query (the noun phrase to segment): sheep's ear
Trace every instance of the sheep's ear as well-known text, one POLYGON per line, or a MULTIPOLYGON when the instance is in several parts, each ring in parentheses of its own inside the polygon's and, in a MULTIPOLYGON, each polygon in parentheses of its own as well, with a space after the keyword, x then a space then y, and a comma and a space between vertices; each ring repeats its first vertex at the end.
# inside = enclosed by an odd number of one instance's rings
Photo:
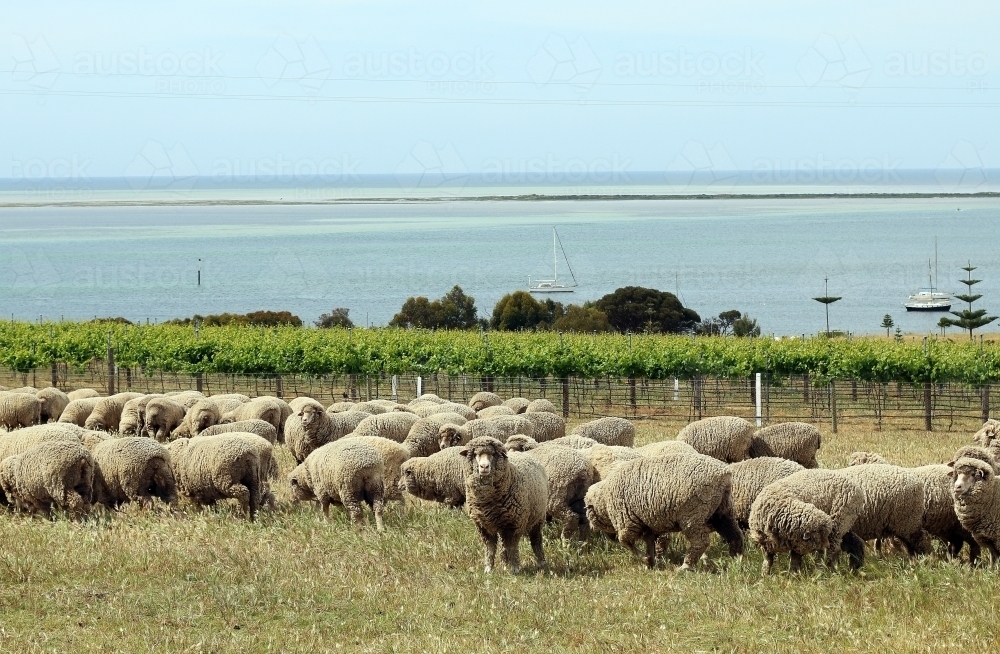
POLYGON ((463 448, 459 453, 460 456, 464 457, 468 457, 470 452, 469 452, 468 448, 463 448))
POLYGON ((298 486, 299 484, 298 479, 294 477, 293 476, 290 480, 290 485, 294 486, 298 486))
POLYGON ((507 457, 507 451, 505 448, 501 447, 498 453, 498 457, 506 459, 507 457))
POLYGON ((953 469, 955 465, 955 460, 953 460, 948 462, 945 464, 953 469))
POLYGON ((811 532, 807 531, 803 533, 802 538, 807 541, 811 539, 811 532))
POLYGON ((982 469, 977 469, 976 474, 977 481, 978 480, 983 480, 985 477, 985 473, 982 469))

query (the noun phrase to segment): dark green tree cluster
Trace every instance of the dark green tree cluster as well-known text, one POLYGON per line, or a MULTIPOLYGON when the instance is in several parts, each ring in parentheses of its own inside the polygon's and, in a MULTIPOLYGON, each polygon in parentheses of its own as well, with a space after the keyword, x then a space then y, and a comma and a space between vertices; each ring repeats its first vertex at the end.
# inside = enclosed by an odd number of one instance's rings
POLYGON ((644 333, 692 333, 700 322, 700 316, 691 309, 684 307, 674 294, 653 289, 634 286, 620 288, 598 300, 595 304, 596 308, 605 313, 612 328, 619 332, 644 333))
POLYGON ((717 317, 706 318, 698 324, 696 331, 699 335, 718 336, 755 337, 760 336, 761 331, 756 319, 750 317, 737 310, 722 311, 717 317))
POLYGON ((474 298, 465 294, 461 288, 457 285, 440 299, 432 301, 423 296, 407 298, 398 314, 395 314, 388 325, 396 327, 410 327, 430 329, 469 329, 478 325, 474 298))
POLYGON ((340 307, 332 309, 330 313, 321 314, 318 320, 314 321, 314 325, 318 328, 351 328, 354 326, 352 321, 349 317, 349 309, 340 307))
POLYGON ((264 310, 241 314, 224 313, 202 316, 197 314, 190 318, 169 320, 166 324, 187 325, 197 323, 206 326, 225 326, 229 325, 240 326, 265 326, 269 327, 288 326, 300 327, 304 324, 301 319, 287 311, 275 311, 264 310))
POLYGON ((490 328, 500 331, 543 330, 586 332, 607 332, 612 330, 605 313, 596 308, 592 303, 566 306, 549 298, 540 301, 526 291, 518 291, 506 295, 495 305, 490 322, 490 328))

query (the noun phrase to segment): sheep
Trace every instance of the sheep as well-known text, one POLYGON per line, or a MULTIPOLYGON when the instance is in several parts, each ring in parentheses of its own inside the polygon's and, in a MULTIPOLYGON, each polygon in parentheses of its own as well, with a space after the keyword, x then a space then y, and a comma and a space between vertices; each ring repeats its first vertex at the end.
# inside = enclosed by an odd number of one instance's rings
POLYGON ((340 402, 335 402, 325 409, 329 413, 336 413, 349 411, 353 410, 358 405, 354 402, 348 401, 344 401, 340 402))
POLYGON ((753 503, 762 490, 768 485, 778 480, 805 469, 802 465, 793 461, 778 457, 759 457, 745 460, 728 466, 732 476, 732 497, 735 517, 741 528, 748 529, 750 512, 753 503))
POLYGON ((439 431, 440 450, 453 446, 462 445, 479 436, 489 436, 502 441, 514 434, 532 435, 533 431, 531 424, 520 416, 499 416, 491 419, 480 419, 469 421, 462 425, 444 424, 439 431))
POLYGON ((601 481, 619 464, 644 457, 642 454, 631 448, 620 446, 610 446, 598 444, 581 452, 589 459, 592 470, 592 477, 594 482, 601 481))
POLYGON ((95 467, 93 485, 94 502, 106 505, 110 508, 116 508, 128 502, 136 502, 142 505, 152 505, 152 497, 157 497, 167 504, 175 504, 177 497, 176 482, 170 466, 169 454, 164 446, 151 439, 142 437, 127 437, 105 440, 91 449, 95 467))
POLYGON ((6 392, 24 394, 35 395, 37 396, 38 389, 32 386, 17 387, 19 388, 8 389, 6 392))
POLYGON ((171 435, 172 438, 189 438, 199 435, 202 430, 219 423, 221 416, 221 412, 217 403, 208 397, 199 401, 188 409, 181 424, 177 427, 171 435))
POLYGON ((923 482, 924 500, 922 528, 930 535, 942 540, 947 547, 948 557, 958 558, 964 543, 969 545, 969 563, 975 564, 982 549, 970 531, 964 527, 957 514, 954 507, 952 467, 943 464, 921 466, 911 469, 923 482))
POLYGON ((305 396, 299 396, 288 401, 288 406, 292 409, 293 413, 297 413, 306 405, 318 401, 313 398, 305 396))
POLYGON ((139 398, 143 394, 128 392, 124 392, 107 397, 100 398, 95 405, 93 410, 86 420, 84 426, 88 429, 99 431, 110 431, 118 429, 125 403, 132 399, 139 398))
POLYGON ((356 433, 345 436, 345 439, 356 438, 376 449, 382 458, 384 466, 383 480, 384 484, 384 496, 386 500, 404 500, 399 487, 401 465, 410 458, 409 449, 397 441, 377 436, 360 436, 356 433))
POLYGON ((531 401, 525 411, 525 413, 545 413, 558 414, 560 413, 555 405, 550 401, 546 399, 536 399, 531 401))
POLYGON ((501 405, 504 401, 500 396, 490 392, 483 391, 475 394, 468 403, 469 407, 478 412, 488 407, 501 405))
POLYGON ((93 456, 79 443, 65 440, 54 440, 38 444, 22 453, 7 457, 0 464, 0 485, 9 502, 32 513, 41 512, 49 515, 53 506, 63 509, 76 519, 89 512, 92 499, 94 472, 93 456))
POLYGON ((403 412, 412 414, 422 418, 445 411, 440 404, 431 402, 422 402, 420 403, 396 407, 392 412, 403 412))
POLYGON ((216 394, 209 397, 218 402, 234 400, 244 404, 250 402, 251 398, 245 394, 237 393, 226 393, 222 394, 216 394))
POLYGON ((84 388, 71 391, 66 395, 71 402, 79 399, 96 398, 100 397, 100 393, 92 388, 84 388))
POLYGON ((411 457, 427 457, 440 450, 439 430, 444 424, 463 425, 467 422, 462 416, 454 413, 441 413, 417 420, 411 427, 402 444, 408 448, 411 457))
POLYGON ((716 458, 725 463, 734 463, 747 459, 754 430, 750 423, 742 418, 726 416, 703 419, 689 424, 679 432, 677 439, 688 443, 700 453, 716 458))
POLYGON ((70 401, 67 395, 59 389, 54 387, 48 387, 38 391, 36 395, 42 403, 40 411, 40 423, 54 422, 58 420, 63 411, 70 401))
POLYGON ((145 430, 145 413, 146 407, 150 401, 157 398, 167 396, 160 394, 148 394, 130 400, 126 402, 123 408, 119 424, 118 431, 121 436, 132 436, 141 435, 145 430))
POLYGON ((534 439, 527 436, 515 434, 507 438, 504 447, 509 452, 526 452, 537 448, 540 444, 534 439))
POLYGON ((971 533, 978 544, 989 552, 994 565, 1000 558, 1000 520, 998 514, 1000 503, 1000 481, 989 463, 974 458, 962 457, 947 464, 952 468, 953 486, 954 510, 963 527, 971 533))
POLYGON ((80 443, 84 435, 88 433, 84 428, 66 423, 55 423, 51 424, 32 426, 9 433, 0 433, 0 461, 15 454, 20 454, 40 443, 52 440, 62 440, 80 443))
POLYGON ((591 469, 588 459, 578 451, 568 447, 547 443, 542 446, 530 449, 527 454, 539 461, 544 467, 548 485, 547 517, 562 522, 561 539, 565 543, 577 534, 581 540, 586 540, 589 525, 586 515, 584 499, 591 482, 591 469))
POLYGON ((354 436, 379 436, 401 443, 406 439, 412 426, 421 418, 412 413, 394 412, 369 416, 360 422, 354 429, 354 436))
POLYGON ((762 490, 752 505, 749 517, 750 538, 764 551, 763 575, 770 574, 777 552, 791 552, 790 572, 798 572, 803 555, 826 549, 827 564, 832 567, 838 559, 842 549, 848 552, 852 569, 859 569, 864 563, 864 542, 850 531, 864 504, 864 492, 858 484, 839 472, 819 469, 805 469, 771 483, 762 490))
POLYGON ((324 445, 311 452, 307 458, 290 473, 289 480, 294 501, 319 500, 325 516, 329 517, 329 505, 339 503, 347 509, 352 523, 357 529, 363 522, 362 502, 368 503, 374 514, 378 531, 384 531, 382 515, 384 506, 384 463, 382 457, 375 448, 359 439, 342 439, 324 445))
POLYGON ((283 442, 284 430, 283 419, 287 419, 291 414, 290 408, 287 408, 287 404, 275 398, 264 396, 253 399, 249 402, 221 415, 219 422, 223 424, 251 419, 261 419, 273 425, 277 431, 279 442, 283 442))
POLYGON ((922 527, 924 510, 924 492, 922 480, 911 471, 897 466, 882 464, 863 464, 842 469, 838 471, 859 486, 864 493, 864 502, 851 530, 863 541, 895 537, 902 541, 910 556, 930 551, 928 536, 922 527))
POLYGON ((675 453, 696 453, 695 449, 686 443, 675 440, 666 440, 651 443, 636 449, 636 451, 643 456, 649 457, 660 456, 675 453))
MULTIPOLYGON (((164 394, 173 401, 185 407, 185 409, 189 409, 203 399, 206 397, 199 391, 181 391, 164 394)), ((221 399, 217 395, 214 399, 218 403, 221 399)))
POLYGON ((377 401, 366 401, 355 404, 353 408, 354 411, 362 411, 374 415, 385 413, 394 410, 395 405, 387 405, 384 403, 377 401))
POLYGON ((172 432, 180 426, 187 413, 184 406, 170 398, 165 397, 152 399, 146 406, 144 422, 145 426, 145 435, 162 442, 168 440, 172 432))
MULTIPOLYGON (((258 457, 260 486, 259 487, 260 497, 259 506, 266 505, 273 510, 276 505, 276 500, 270 486, 270 480, 278 478, 279 474, 279 467, 274 456, 272 442, 261 436, 250 432, 235 431, 233 432, 221 432, 229 435, 240 438, 252 447, 258 457)), ((204 433, 209 430, 203 430, 195 439, 205 438, 212 435, 204 433)))
POLYGON ((603 417, 577 426, 570 433, 590 438, 602 444, 631 447, 634 443, 635 435, 635 427, 631 422, 625 419, 616 417, 603 417))
POLYGON ((254 447, 240 436, 232 434, 220 434, 213 436, 176 439, 167 446, 171 468, 175 478, 178 492, 196 505, 214 505, 218 500, 232 498, 237 500, 242 511, 251 521, 255 520, 262 495, 261 463, 254 447))
POLYGON ((498 538, 503 542, 502 558, 512 574, 518 574, 520 567, 518 547, 521 537, 528 537, 539 568, 544 568, 546 564, 542 544, 542 531, 547 511, 547 481, 544 466, 530 455, 515 453, 508 454, 499 440, 487 436, 474 438, 465 445, 460 453, 467 460, 465 484, 466 509, 476 527, 485 549, 485 570, 488 574, 493 570, 498 538))
POLYGON ((286 422, 286 445, 291 452, 297 463, 302 463, 312 451, 326 444, 337 440, 352 432, 369 414, 361 412, 349 412, 329 414, 324 411, 320 403, 314 402, 303 407, 297 414, 290 416, 286 422))
POLYGON ((201 431, 198 436, 207 436, 233 432, 248 432, 259 436, 273 444, 277 442, 277 432, 271 424, 261 420, 253 419, 251 420, 239 421, 232 423, 213 425, 201 431))
POLYGON ((478 416, 476 411, 467 405, 447 401, 438 405, 438 410, 429 415, 434 415, 438 413, 443 413, 447 412, 456 413, 466 419, 467 421, 476 419, 478 416))
POLYGON ((529 413, 519 414, 518 418, 528 421, 531 425, 531 434, 538 442, 548 442, 566 436, 566 427, 565 420, 560 416, 553 413, 543 412, 527 412, 529 413))
POLYGON ((503 415, 516 415, 515 411, 509 407, 501 405, 487 407, 477 412, 477 417, 483 419, 503 415))
POLYGON ((857 451, 850 454, 848 465, 850 466, 866 464, 887 464, 890 462, 880 455, 873 452, 857 451))
POLYGON ((963 446, 957 450, 952 457, 952 462, 961 458, 966 457, 980 460, 988 464, 993 468, 995 473, 998 472, 998 463, 991 451, 981 447, 975 446, 963 446))
POLYGON ((709 546, 711 530, 717 530, 730 546, 730 555, 741 555, 744 548, 743 536, 734 519, 731 495, 731 476, 726 466, 713 458, 696 453, 675 453, 653 458, 642 458, 622 463, 602 481, 594 484, 586 494, 586 512, 591 528, 616 537, 622 545, 651 568, 655 565, 657 539, 672 532, 679 531, 688 539, 688 549, 679 570, 693 570, 709 546), (646 543, 645 554, 639 551, 635 543, 641 539, 646 543))
POLYGON ((81 427, 85 426, 86 422, 100 398, 98 397, 89 397, 91 398, 72 399, 60 416, 58 422, 73 424, 81 427))
POLYGON ((749 458, 766 457, 779 457, 795 461, 808 469, 820 467, 815 454, 821 447, 821 435, 819 429, 813 425, 801 422, 788 422, 772 425, 758 430, 752 435, 749 453, 749 458))
POLYGON ((451 507, 459 507, 465 504, 465 480, 467 463, 465 457, 461 454, 463 447, 457 446, 438 451, 426 457, 414 457, 407 460, 400 468, 400 476, 399 489, 421 499, 445 504, 451 507))
POLYGON ((995 459, 1000 459, 1000 421, 993 419, 988 419, 973 437, 972 441, 977 444, 986 449, 993 455, 995 459))
POLYGON ((39 424, 41 415, 42 401, 33 394, 10 392, 1 392, 0 397, 0 424, 9 431, 23 427, 39 424))
MULTIPOLYGON (((584 450, 599 444, 591 439, 579 436, 571 435, 544 442, 544 445, 558 445, 570 448, 576 450, 584 450)), ((520 434, 516 434, 507 438, 505 446, 508 451, 516 451, 523 452, 531 450, 538 447, 543 444, 531 437, 520 434)))
POLYGON ((448 401, 433 393, 425 393, 407 403, 411 405, 426 402, 441 404, 448 402, 448 401))
POLYGON ((524 414, 531 402, 527 399, 522 397, 515 397, 504 401, 502 406, 508 407, 513 410, 514 414, 524 414))

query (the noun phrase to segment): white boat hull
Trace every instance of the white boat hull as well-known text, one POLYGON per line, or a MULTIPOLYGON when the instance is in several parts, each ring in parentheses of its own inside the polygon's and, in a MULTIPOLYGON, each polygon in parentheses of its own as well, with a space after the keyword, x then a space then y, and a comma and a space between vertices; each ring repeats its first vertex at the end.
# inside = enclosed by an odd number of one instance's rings
POLYGON ((566 287, 553 287, 551 288, 529 288, 529 293, 561 293, 574 292, 575 289, 566 287))

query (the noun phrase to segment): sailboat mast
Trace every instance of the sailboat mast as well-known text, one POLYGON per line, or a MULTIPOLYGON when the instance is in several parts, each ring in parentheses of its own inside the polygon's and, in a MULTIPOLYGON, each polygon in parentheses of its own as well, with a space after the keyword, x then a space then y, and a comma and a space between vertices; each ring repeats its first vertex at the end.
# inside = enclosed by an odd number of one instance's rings
POLYGON ((554 282, 558 282, 557 263, 557 243, 556 230, 553 226, 553 252, 554 274, 554 282))
POLYGON ((934 283, 935 288, 938 281, 938 256, 937 237, 935 237, 935 260, 934 283))

